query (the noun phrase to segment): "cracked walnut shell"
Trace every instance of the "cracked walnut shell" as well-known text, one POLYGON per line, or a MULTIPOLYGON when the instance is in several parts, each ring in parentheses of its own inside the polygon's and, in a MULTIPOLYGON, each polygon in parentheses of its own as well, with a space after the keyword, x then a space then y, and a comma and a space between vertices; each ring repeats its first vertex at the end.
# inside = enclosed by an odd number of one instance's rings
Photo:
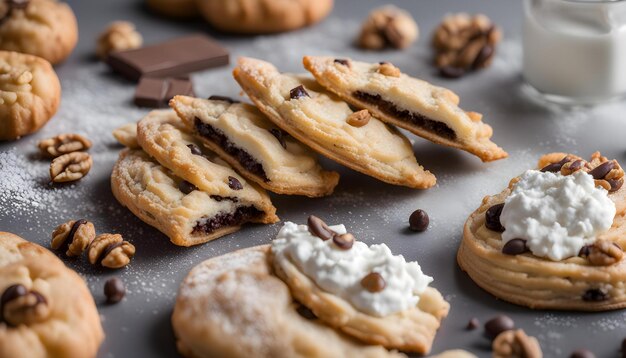
POLYGON ((79 134, 60 134, 60 135, 50 138, 42 140, 38 142, 38 147, 43 155, 53 158, 72 152, 88 150, 92 145, 91 141, 79 134))
POLYGON ((53 160, 50 166, 50 176, 52 182, 66 182, 75 181, 80 179, 87 175, 92 166, 92 158, 88 153, 82 152, 70 152, 72 153, 65 154, 58 157, 53 160))
POLYGON ((126 266, 134 255, 135 253, 135 246, 124 240, 120 234, 102 234, 96 237, 89 247, 88 252, 88 256, 89 262, 93 265, 99 264, 104 267, 113 268, 120 268, 126 266))
POLYGON ((366 49, 379 50, 388 47, 403 49, 411 45, 419 37, 419 32, 417 24, 409 13, 394 6, 389 5, 372 10, 364 22, 362 26, 358 41, 359 46, 366 49))
POLYGON ((80 256, 91 243, 95 237, 95 229, 93 223, 92 223, 80 218, 80 220, 72 220, 58 226, 54 231, 52 235, 51 246, 52 250, 66 249, 66 256, 71 257, 80 256))
POLYGON ((108 26, 98 39, 96 53, 102 59, 106 58, 110 52, 134 49, 141 47, 143 40, 142 35, 136 31, 134 24, 126 21, 115 21, 108 26))

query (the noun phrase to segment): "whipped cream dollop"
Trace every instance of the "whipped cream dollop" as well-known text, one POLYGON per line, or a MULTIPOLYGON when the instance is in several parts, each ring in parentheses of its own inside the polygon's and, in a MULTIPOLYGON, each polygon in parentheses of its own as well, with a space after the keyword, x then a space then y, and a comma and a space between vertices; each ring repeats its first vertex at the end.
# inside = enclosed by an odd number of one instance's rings
MULTIPOLYGON (((348 301, 359 311, 376 316, 384 316, 409 309, 416 306, 421 296, 433 278, 423 274, 418 262, 406 262, 402 255, 393 255, 386 244, 369 245, 356 240, 350 249, 341 249, 331 240, 324 241, 310 233, 307 226, 286 222, 272 243, 272 251, 277 255, 286 255, 295 266, 324 290, 348 301), (380 274, 385 282, 385 288, 378 292, 371 292, 362 287, 361 280, 373 271, 380 274)), ((343 225, 329 226, 336 234, 345 234, 346 230, 343 225)))
POLYGON ((504 243, 517 238, 526 240, 526 246, 535 256, 544 257, 558 261, 577 255, 582 247, 594 243, 597 235, 607 231, 612 225, 616 210, 614 202, 608 197, 605 189, 596 187, 592 176, 580 170, 570 175, 534 170, 529 170, 522 175, 505 201, 500 220, 505 229, 501 236, 504 243))

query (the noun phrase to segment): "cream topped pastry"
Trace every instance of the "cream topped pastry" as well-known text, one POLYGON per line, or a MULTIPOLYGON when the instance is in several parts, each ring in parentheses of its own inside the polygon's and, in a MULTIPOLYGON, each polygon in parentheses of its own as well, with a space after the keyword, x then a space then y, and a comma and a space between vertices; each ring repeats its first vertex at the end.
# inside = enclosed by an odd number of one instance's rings
POLYGON ((299 225, 287 221, 272 243, 272 251, 278 255, 286 251, 298 268, 324 290, 345 299, 362 312, 380 317, 403 311, 416 306, 422 293, 434 279, 424 274, 416 261, 407 262, 402 255, 393 255, 386 244, 368 245, 353 238, 342 225, 329 226, 328 229, 333 233, 330 239, 324 240, 310 232, 313 230, 306 225, 299 225))
POLYGON ((593 244, 598 236, 611 228, 616 212, 615 203, 607 196, 608 192, 604 188, 596 187, 592 175, 580 170, 568 175, 546 171, 528 170, 520 178, 505 201, 500 220, 505 230, 501 235, 505 246, 513 240, 525 240, 526 247, 536 256, 543 257, 558 261, 577 255, 584 246, 593 244))

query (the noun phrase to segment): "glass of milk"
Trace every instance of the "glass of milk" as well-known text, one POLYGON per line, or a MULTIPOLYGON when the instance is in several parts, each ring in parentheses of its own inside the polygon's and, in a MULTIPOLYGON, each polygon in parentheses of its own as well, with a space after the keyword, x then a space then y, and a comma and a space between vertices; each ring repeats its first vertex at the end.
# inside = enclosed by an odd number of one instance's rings
POLYGON ((608 101, 626 97, 626 0, 524 0, 524 9, 525 15, 523 37, 523 74, 525 82, 549 100, 571 104, 590 104, 608 101))

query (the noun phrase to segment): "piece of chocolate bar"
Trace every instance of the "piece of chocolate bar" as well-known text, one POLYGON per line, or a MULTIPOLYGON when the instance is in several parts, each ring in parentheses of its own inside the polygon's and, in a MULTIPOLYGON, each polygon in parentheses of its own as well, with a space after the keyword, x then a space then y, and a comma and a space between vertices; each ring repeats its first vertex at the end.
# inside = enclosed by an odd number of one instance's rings
POLYGON ((172 78, 170 77, 164 78, 142 77, 136 88, 134 99, 135 105, 142 107, 158 108, 167 107, 170 99, 177 95, 195 96, 194 94, 192 81, 188 78, 172 78))
POLYGON ((135 81, 144 76, 155 77, 175 77, 210 68, 229 64, 229 54, 227 50, 214 40, 204 35, 198 34, 178 38, 158 44, 147 46, 137 49, 113 52, 104 60, 113 70, 130 79, 135 81))

